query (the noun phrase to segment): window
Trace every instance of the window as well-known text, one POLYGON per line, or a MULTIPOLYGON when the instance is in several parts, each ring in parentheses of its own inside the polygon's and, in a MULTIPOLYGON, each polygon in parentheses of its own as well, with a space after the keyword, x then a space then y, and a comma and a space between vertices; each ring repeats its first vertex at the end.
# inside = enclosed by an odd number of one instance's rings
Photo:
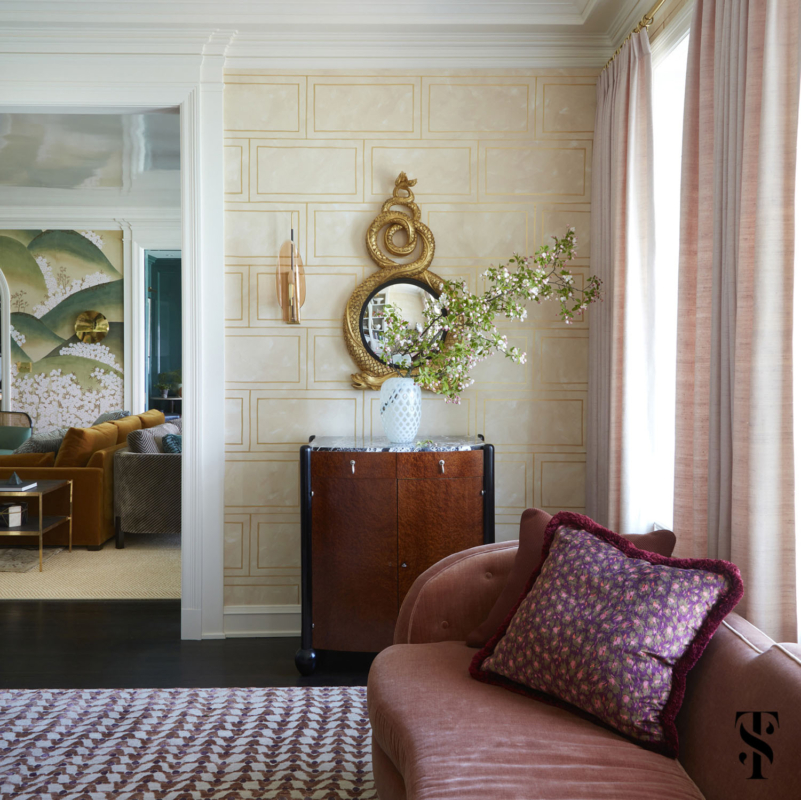
POLYGON ((656 256, 655 263, 656 295, 659 299, 654 320, 657 361, 653 378, 656 402, 655 459, 653 481, 654 518, 660 526, 672 529, 675 439, 675 400, 680 208, 681 167, 685 84, 689 39, 688 33, 655 64, 653 75, 654 162, 656 256))
POLYGON ((795 260, 794 271, 793 378, 795 486, 796 544, 796 589, 798 641, 801 641, 801 117, 799 118, 796 161, 795 204, 795 260))

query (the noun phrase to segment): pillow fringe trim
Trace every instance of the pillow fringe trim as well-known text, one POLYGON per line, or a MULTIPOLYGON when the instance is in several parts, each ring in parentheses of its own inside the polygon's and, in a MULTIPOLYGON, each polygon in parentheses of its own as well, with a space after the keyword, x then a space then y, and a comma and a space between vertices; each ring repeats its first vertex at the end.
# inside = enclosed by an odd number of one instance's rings
POLYGON ((561 512, 553 516, 545 530, 542 556, 520 597, 496 632, 472 660, 469 669, 471 677, 485 683, 499 686, 547 704, 565 709, 597 724, 645 748, 673 758, 677 758, 679 746, 676 720, 684 698, 687 675, 698 660, 724 618, 732 611, 743 596, 743 582, 738 568, 730 562, 712 559, 681 559, 668 557, 642 550, 620 535, 605 528, 587 516, 571 512, 561 512), (651 742, 626 735, 594 715, 559 698, 517 683, 505 677, 480 668, 485 659, 491 655, 508 628, 519 607, 531 590, 540 574, 557 531, 562 525, 586 531, 611 544, 626 556, 658 565, 681 569, 703 570, 724 576, 728 579, 729 587, 711 609, 673 670, 671 691, 659 717, 665 739, 663 742, 651 742))

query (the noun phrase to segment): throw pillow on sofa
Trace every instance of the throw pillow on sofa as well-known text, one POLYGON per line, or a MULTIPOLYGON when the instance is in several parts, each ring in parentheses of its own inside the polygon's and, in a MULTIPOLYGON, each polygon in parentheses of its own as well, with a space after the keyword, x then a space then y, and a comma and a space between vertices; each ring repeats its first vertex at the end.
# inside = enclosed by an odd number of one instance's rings
POLYGON ((121 410, 116 410, 103 413, 94 421, 93 426, 106 422, 110 422, 130 416, 131 411, 121 410))
POLYGON ((60 428, 53 430, 34 434, 15 450, 13 454, 28 453, 57 453, 69 428, 60 428))
POLYGON ((162 442, 164 436, 170 434, 174 435, 179 434, 179 429, 174 425, 170 423, 164 423, 164 424, 131 432, 128 436, 127 440, 128 448, 132 453, 139 453, 156 454, 164 452, 162 442))
POLYGON ((168 434, 162 437, 162 442, 163 452, 173 454, 182 454, 182 434, 168 434))
POLYGON ((165 417, 164 413, 155 409, 152 409, 148 411, 138 415, 141 421, 143 429, 154 427, 165 423, 165 417))
MULTIPOLYGON (((547 512, 532 507, 522 513, 520 525, 519 545, 511 572, 503 589, 485 621, 468 635, 466 642, 469 647, 483 647, 496 631, 519 600, 533 571, 541 563, 545 529, 552 518, 547 512)), ((631 534, 624 537, 640 549, 668 557, 672 555, 676 540, 675 534, 668 530, 661 530, 645 534, 631 534)))
POLYGON ((55 464, 56 467, 85 467, 95 452, 117 445, 117 428, 113 423, 108 422, 87 428, 69 428, 59 449, 55 464))
POLYGON ((126 442, 128 434, 143 427, 141 419, 137 416, 130 416, 121 418, 112 422, 117 429, 117 444, 122 444, 126 442))
POLYGON ((707 559, 674 559, 646 552, 582 515, 563 512, 553 517, 546 530, 542 564, 531 574, 526 593, 493 638, 475 656, 470 666, 471 677, 580 713, 657 752, 673 757, 678 753, 678 736, 675 722, 684 694, 687 674, 698 659, 722 620, 742 597, 743 587, 738 568, 729 562, 707 559))

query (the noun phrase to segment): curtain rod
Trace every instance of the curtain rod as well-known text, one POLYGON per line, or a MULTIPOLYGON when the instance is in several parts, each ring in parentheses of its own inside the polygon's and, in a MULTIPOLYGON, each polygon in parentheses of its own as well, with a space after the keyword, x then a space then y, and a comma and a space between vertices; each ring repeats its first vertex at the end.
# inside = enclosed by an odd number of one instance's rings
POLYGON ((632 37, 643 29, 648 29, 654 20, 654 16, 665 2, 665 0, 657 0, 653 7, 646 13, 617 49, 613 55, 606 64, 604 70, 608 67, 620 53, 625 45, 632 37))

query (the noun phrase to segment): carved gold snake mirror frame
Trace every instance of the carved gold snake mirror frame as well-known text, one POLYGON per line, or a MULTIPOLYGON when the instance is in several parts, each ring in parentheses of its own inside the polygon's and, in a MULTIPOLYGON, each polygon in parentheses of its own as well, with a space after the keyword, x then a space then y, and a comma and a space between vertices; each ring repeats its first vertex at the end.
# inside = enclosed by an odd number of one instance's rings
POLYGON ((378 390, 383 382, 397 373, 381 359, 382 307, 391 302, 400 307, 406 320, 413 323, 422 320, 423 299, 426 293, 435 297, 439 296, 442 279, 428 269, 434 259, 435 243, 431 230, 421 222, 421 213, 411 188, 417 183, 401 172, 396 181, 392 197, 383 203, 382 210, 367 229, 366 242, 369 255, 380 268, 357 287, 347 303, 344 319, 344 332, 348 350, 359 370, 351 376, 352 385, 357 388, 378 390), (407 263, 397 262, 387 254, 400 258, 412 257, 419 245, 420 255, 407 263), (399 243, 395 241, 396 234, 404 236, 406 240, 399 243), (383 228, 383 250, 379 245, 379 235, 383 228))

